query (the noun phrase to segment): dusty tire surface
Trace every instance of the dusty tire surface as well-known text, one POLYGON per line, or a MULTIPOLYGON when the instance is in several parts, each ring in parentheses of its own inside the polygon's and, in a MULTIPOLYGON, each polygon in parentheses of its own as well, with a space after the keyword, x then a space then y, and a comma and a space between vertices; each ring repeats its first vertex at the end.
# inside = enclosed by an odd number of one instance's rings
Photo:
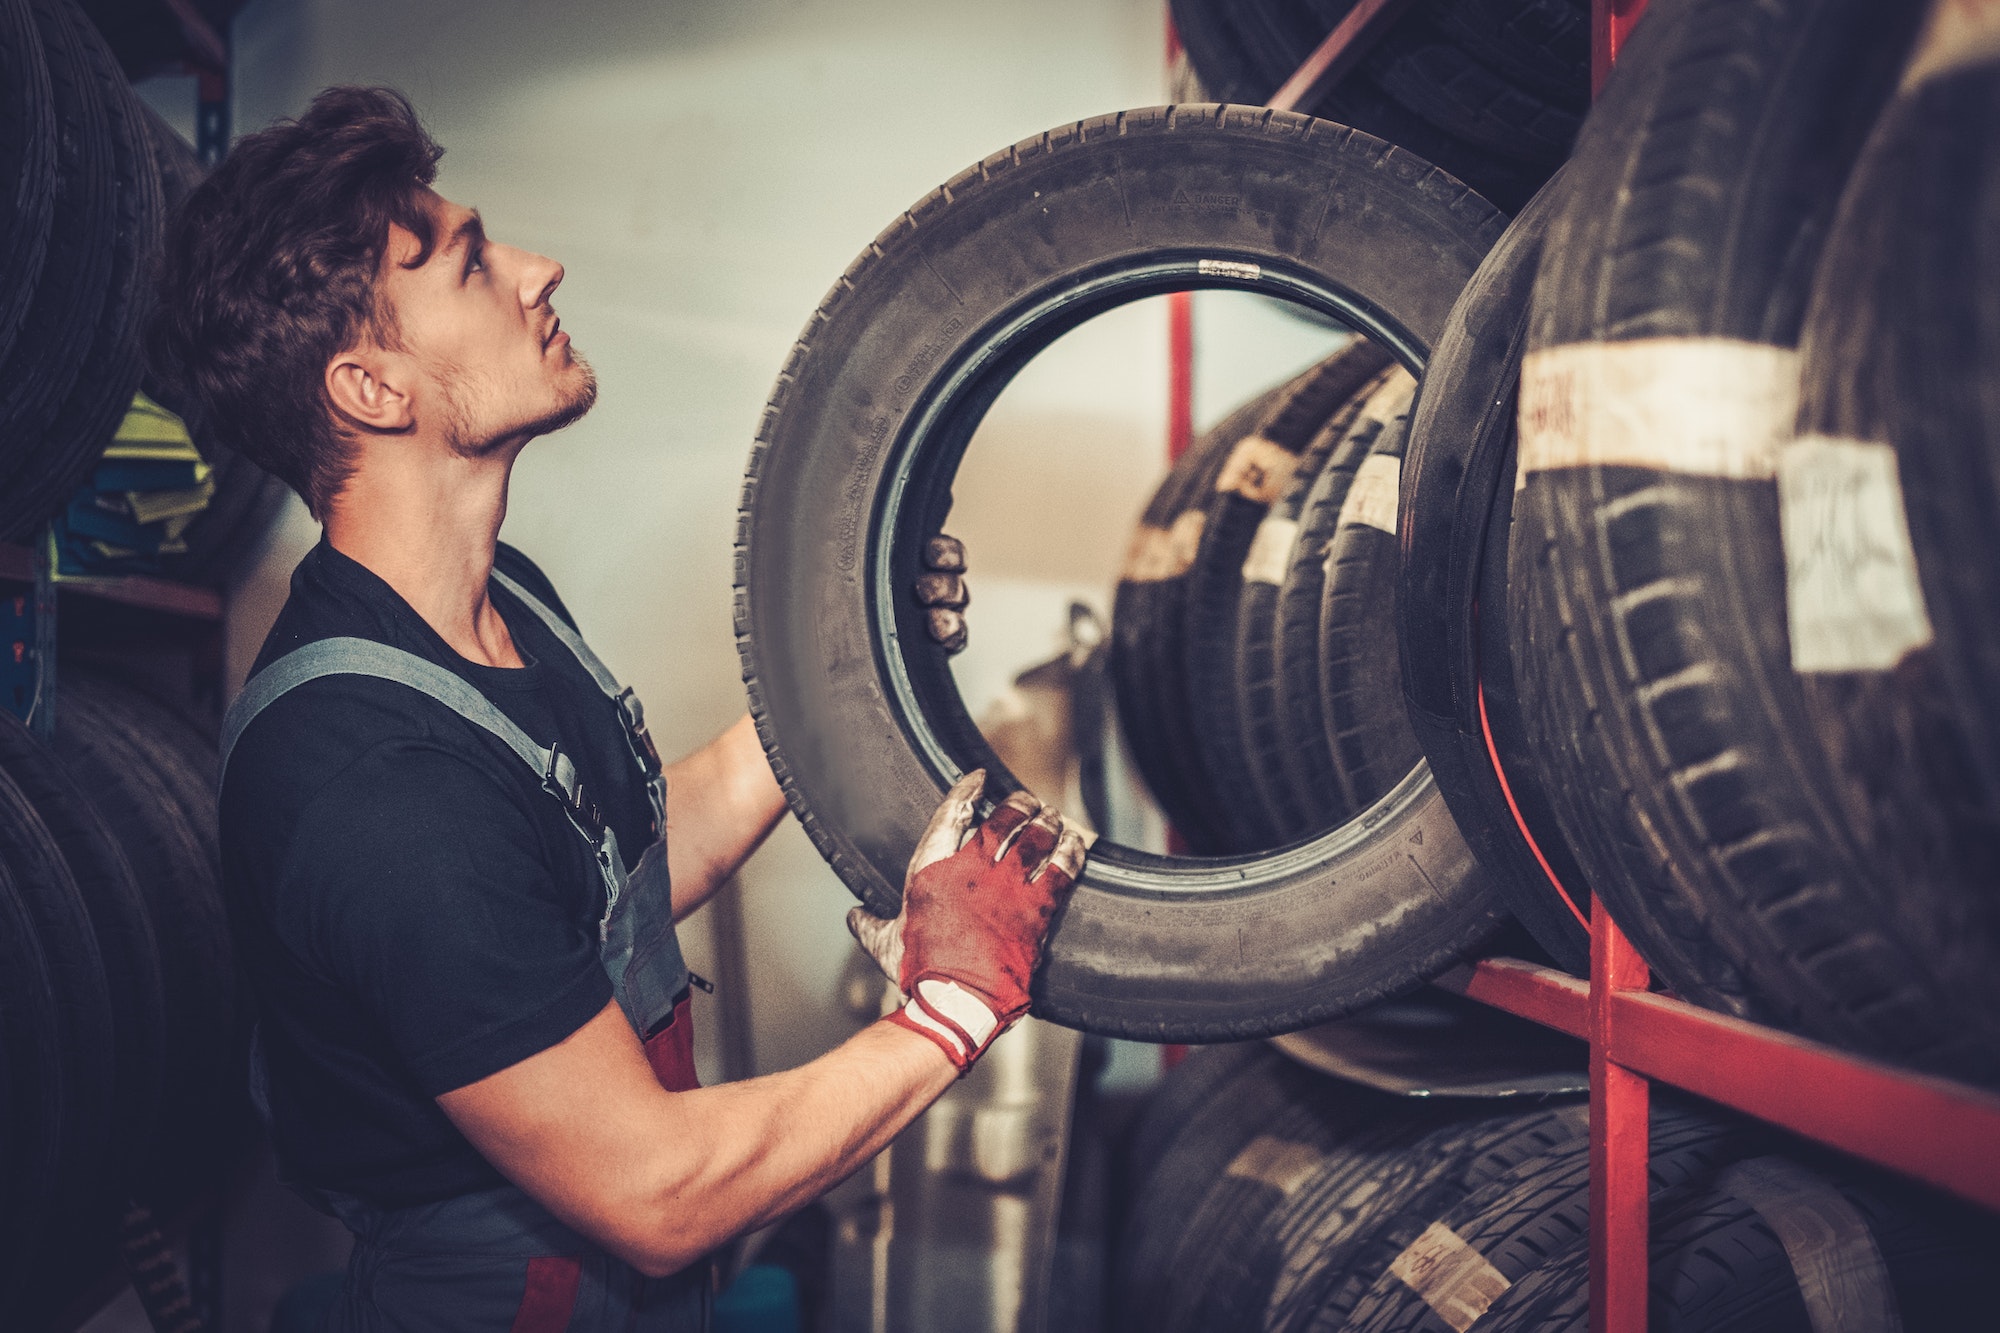
POLYGON ((1926 1061, 1963 1037, 1923 995, 1925 964, 1841 899, 1860 862, 1828 795, 1825 764, 1789 669, 1775 479, 1768 461, 1793 427, 1796 339, 1819 245, 1873 116, 1890 93, 1916 14, 1847 0, 1796 0, 1753 8, 1706 0, 1667 0, 1648 13, 1593 113, 1571 165, 1570 198, 1546 238, 1522 372, 1520 471, 1510 538, 1509 609, 1514 665, 1532 746, 1564 832, 1596 893, 1672 988, 1696 1002, 1871 1049, 1926 1061), (1725 427, 1687 429, 1688 418, 1644 410, 1699 365, 1725 427), (1626 423, 1613 427, 1604 386, 1615 383, 1626 423))
MULTIPOLYGON (((944 655, 923 632, 910 588, 921 543, 938 530, 969 431, 1009 375, 1061 331, 1125 299, 1194 286, 1247 287, 1321 309, 1412 363, 1429 344, 1503 222, 1484 200, 1436 168, 1349 128, 1261 109, 1206 105, 1130 111, 1070 125, 996 154, 946 184, 885 231, 836 285, 786 362, 752 454, 739 527, 736 624, 754 718, 790 804, 823 856, 873 910, 892 914, 916 835, 957 773, 987 766, 994 796, 1013 785, 958 699, 944 655)), ((1154 1039, 1221 1040, 1288 1031, 1417 984, 1491 932, 1500 917, 1425 770, 1418 770, 1362 819, 1274 855, 1167 859, 1100 842, 1054 929, 1034 989, 1037 1014, 1094 1031, 1154 1039)))

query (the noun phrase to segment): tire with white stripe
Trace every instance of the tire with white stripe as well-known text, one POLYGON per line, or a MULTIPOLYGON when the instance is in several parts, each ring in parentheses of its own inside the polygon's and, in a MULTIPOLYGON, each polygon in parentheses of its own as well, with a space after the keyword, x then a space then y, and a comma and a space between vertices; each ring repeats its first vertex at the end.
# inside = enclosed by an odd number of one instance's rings
POLYGON ((1786 449, 1779 480, 1794 672, 1832 773, 1834 801, 1867 872, 1839 886, 1853 908, 1907 948, 1961 1055, 1938 1052, 1933 1066, 1993 1081, 2000 1069, 2000 900, 1992 890, 2000 853, 2000 565, 1992 534, 2000 509, 2000 413, 1994 369, 1975 352, 2000 334, 2000 258, 1980 242, 2000 191, 2000 156, 1988 131, 2000 109, 2000 60, 1941 69, 1902 95, 1884 116, 1855 171, 1820 265, 1802 339, 1799 439, 1786 449))
POLYGON ((1861 0, 1789 0, 1750 7, 1723 0, 1661 0, 1638 27, 1572 158, 1571 202, 1551 226, 1535 291, 1521 390, 1520 472, 1508 567, 1513 656, 1531 740, 1568 841, 1598 895, 1668 984, 1691 1000, 1893 1057, 1968 1072, 1992 1068, 2000 1049, 1967 1040, 1922 960, 1843 889, 1866 871, 1828 789, 1827 766, 1788 666, 1775 458, 1795 424, 1797 336, 1817 248, 1871 120, 1891 91, 1918 14, 1861 0))
POLYGON ((1320 614, 1318 663, 1323 725, 1344 799, 1354 809, 1365 809, 1423 760, 1406 715, 1395 636, 1395 607, 1399 552, 1395 530, 1403 455, 1410 413, 1406 405, 1379 435, 1350 485, 1328 548, 1320 614))

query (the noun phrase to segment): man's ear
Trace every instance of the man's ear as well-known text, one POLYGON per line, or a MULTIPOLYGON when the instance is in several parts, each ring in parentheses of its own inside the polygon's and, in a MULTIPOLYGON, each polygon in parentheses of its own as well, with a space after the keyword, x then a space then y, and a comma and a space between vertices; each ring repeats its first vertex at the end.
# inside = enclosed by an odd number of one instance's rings
POLYGON ((327 364, 324 383, 334 409, 364 429, 392 434, 409 429, 414 423, 413 403, 399 384, 401 368, 392 355, 375 348, 354 348, 337 353, 327 364))

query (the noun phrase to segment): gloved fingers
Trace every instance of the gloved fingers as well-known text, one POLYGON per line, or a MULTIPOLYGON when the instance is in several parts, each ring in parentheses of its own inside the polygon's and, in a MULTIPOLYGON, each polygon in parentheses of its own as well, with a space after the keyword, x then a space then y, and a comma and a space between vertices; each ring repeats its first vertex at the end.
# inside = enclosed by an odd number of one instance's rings
POLYGON ((915 589, 918 600, 924 606, 961 610, 970 602, 970 590, 961 574, 933 572, 920 575, 916 580, 915 589))
POLYGON ((1080 877, 1089 846, 1082 834, 1065 826, 1053 850, 1044 864, 1031 879, 1045 888, 1053 898, 1059 899, 1080 877))
POLYGON ((1000 803, 976 830, 973 841, 981 856, 989 862, 998 862, 1018 832, 1033 819, 1042 807, 1042 803, 1025 789, 1013 793, 1000 803))
POLYGON ((959 779, 948 792, 921 835, 908 870, 910 876, 956 853, 965 842, 985 783, 985 772, 983 768, 970 771, 959 779))
POLYGON ((926 611, 926 626, 929 636, 950 654, 955 654, 963 650, 969 642, 969 629, 963 614, 959 611, 943 607, 932 607, 926 611))
POLYGON ((941 533, 926 540, 922 559, 929 570, 950 573, 963 573, 967 568, 966 553, 963 544, 957 539, 941 533))
POLYGON ((1057 846, 1064 827, 1060 812, 1053 806, 1044 806, 1029 823, 1023 827, 1006 853, 1030 883, 1041 873, 1049 857, 1057 846))
POLYGON ((904 949, 902 917, 881 918, 862 906, 856 906, 847 913, 847 924, 851 934, 881 969, 889 980, 901 988, 901 971, 904 949))

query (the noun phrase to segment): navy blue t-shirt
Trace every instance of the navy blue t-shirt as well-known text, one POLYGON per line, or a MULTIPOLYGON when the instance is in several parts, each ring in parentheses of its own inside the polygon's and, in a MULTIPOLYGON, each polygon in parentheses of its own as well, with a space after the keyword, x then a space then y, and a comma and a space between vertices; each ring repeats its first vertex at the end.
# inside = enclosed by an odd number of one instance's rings
MULTIPOLYGON (((316 679, 278 698, 245 729, 230 759, 221 801, 224 884, 241 956, 258 1002, 277 1152, 290 1177, 389 1207, 430 1201, 501 1183, 501 1177, 457 1131, 433 1100, 555 1045, 601 1011, 613 993, 597 952, 604 885, 584 843, 533 770, 499 740, 408 685, 352 675, 316 679)), ((322 637, 353 636, 389 644, 455 672, 541 744, 560 743, 631 862, 655 835, 650 804, 616 708, 573 655, 525 605, 495 582, 489 590, 526 667, 492 668, 463 659, 384 581, 323 541, 302 560, 257 668, 322 637)), ((521 553, 501 545, 495 566, 569 620, 547 579, 521 553)))

